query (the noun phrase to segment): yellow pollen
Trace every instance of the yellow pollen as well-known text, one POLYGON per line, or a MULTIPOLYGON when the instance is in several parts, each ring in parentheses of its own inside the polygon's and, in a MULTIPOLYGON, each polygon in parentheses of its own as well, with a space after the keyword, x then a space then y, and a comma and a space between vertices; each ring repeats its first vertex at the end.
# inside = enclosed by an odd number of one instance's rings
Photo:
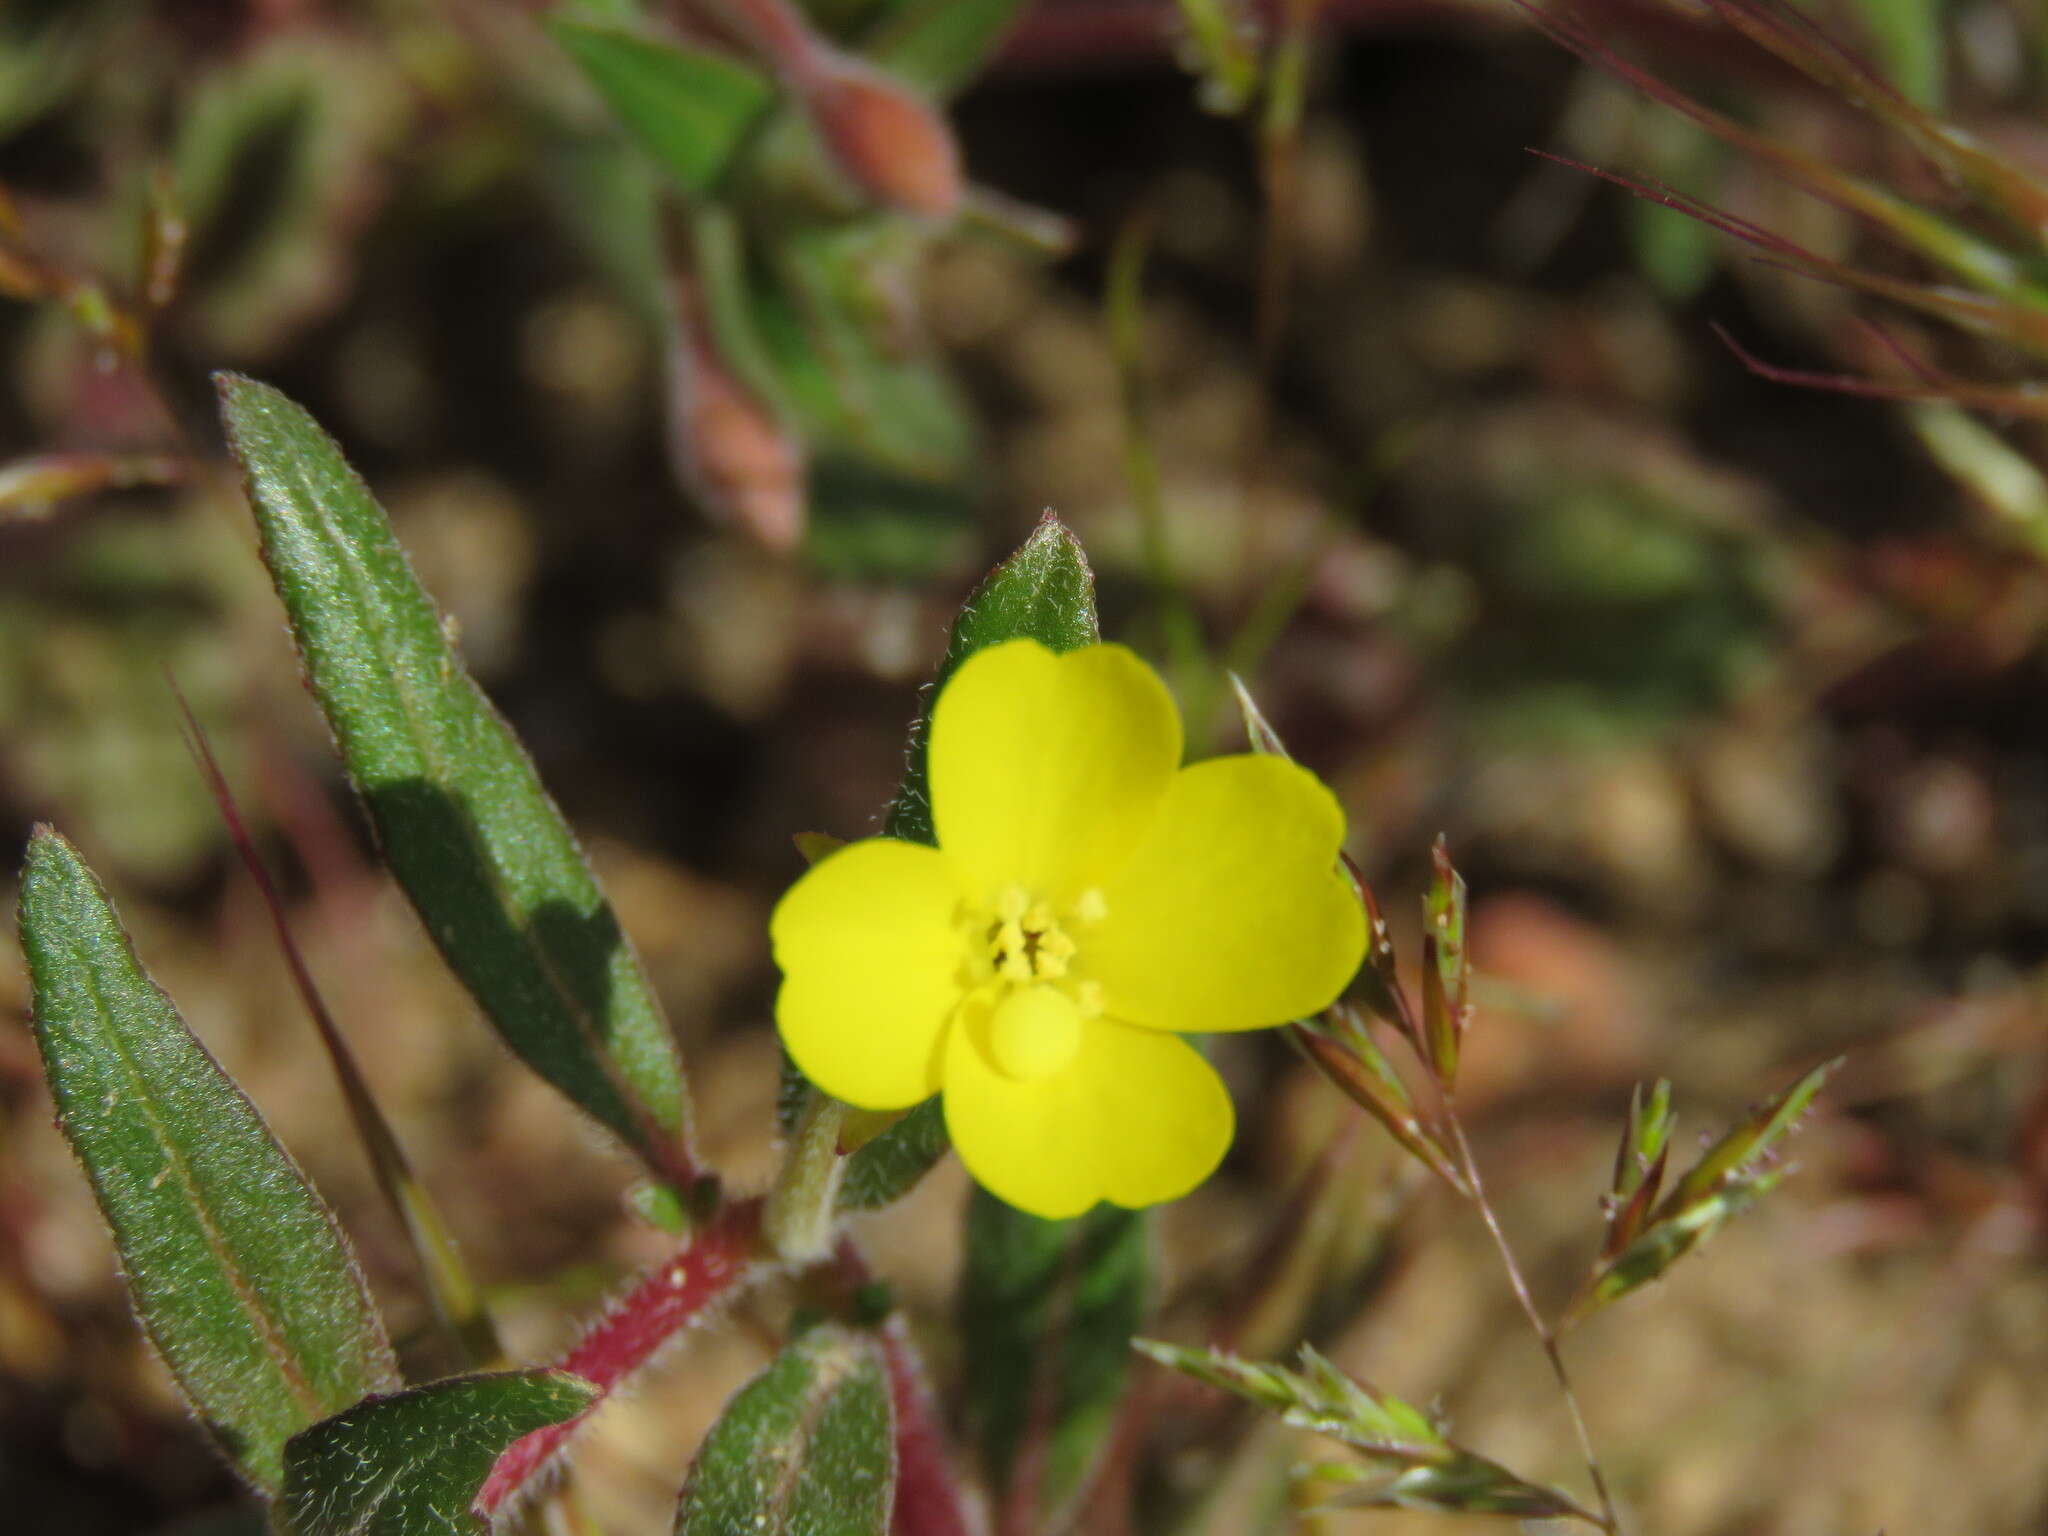
POLYGON ((1073 916, 1084 925, 1098 923, 1107 916, 1107 903, 1099 888, 1090 887, 1082 892, 1073 905, 1073 916))
POLYGON ((989 1053, 996 1068, 1013 1079, 1027 1082, 1045 1078, 1065 1068, 1079 1052, 1083 1015, 1066 993, 1052 986, 1036 985, 1014 989, 996 1008, 988 1024, 989 1053))

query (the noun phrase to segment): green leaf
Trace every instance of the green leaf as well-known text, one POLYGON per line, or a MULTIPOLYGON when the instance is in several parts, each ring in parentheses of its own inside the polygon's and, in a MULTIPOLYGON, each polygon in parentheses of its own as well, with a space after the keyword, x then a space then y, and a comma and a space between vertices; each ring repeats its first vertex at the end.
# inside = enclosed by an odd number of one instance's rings
POLYGON ((526 1433, 576 1417, 596 1399, 599 1389, 578 1377, 558 1371, 532 1370, 450 1378, 392 1396, 367 1400, 294 1436, 285 1448, 285 1485, 279 1524, 286 1536, 441 1536, 460 1531, 483 1532, 486 1523, 471 1512, 471 1504, 502 1451, 526 1433))
POLYGON ((564 821, 514 736, 464 669, 380 508, 333 442, 304 411, 269 386, 226 374, 219 381, 231 445, 244 470, 267 562, 288 615, 312 691, 325 713, 390 867, 448 962, 513 1050, 564 1094, 627 1142, 667 1179, 690 1183, 684 1081, 673 1039, 640 965, 564 821))
POLYGON ((20 895, 20 930, 32 978, 34 1027, 62 1127, 84 1167, 118 1247, 139 1318, 210 1435, 239 1473, 262 1492, 278 1491, 287 1437, 371 1393, 398 1385, 391 1350, 345 1239, 328 1211, 249 1101, 186 1029, 171 1002, 143 970, 101 886, 71 844, 46 828, 31 839, 20 895))
POLYGON ((1034 1510, 1033 1528, 1054 1528, 1082 1495, 1101 1455, 1129 1375, 1130 1343, 1145 1311, 1148 1263, 1146 1223, 1141 1213, 1105 1205, 1071 1221, 1047 1221, 1024 1214, 977 1188, 969 1212, 962 1300, 969 1416, 999 1507, 1034 1510), (1035 1486, 1021 1491, 1010 1484, 1023 1474, 1035 1477, 1035 1486))
POLYGON ((618 28, 555 17, 547 23, 550 33, 578 64, 630 133, 688 194, 704 194, 721 179, 777 94, 769 78, 726 54, 661 41, 618 28))
POLYGON ((909 1192, 949 1149, 941 1100, 936 1096, 920 1104, 849 1156, 842 1178, 837 1204, 841 1210, 873 1210, 889 1205, 909 1192))
POLYGON ((965 85, 990 57, 1024 6, 1024 0, 904 0, 868 40, 864 51, 870 59, 908 83, 934 95, 947 95, 965 85))
POLYGON ((884 1366, 872 1341, 861 1333, 830 1323, 819 1325, 788 1344, 773 1363, 735 1396, 704 1440, 681 1492, 675 1536, 883 1536, 889 1527, 894 1491, 893 1411, 884 1366))

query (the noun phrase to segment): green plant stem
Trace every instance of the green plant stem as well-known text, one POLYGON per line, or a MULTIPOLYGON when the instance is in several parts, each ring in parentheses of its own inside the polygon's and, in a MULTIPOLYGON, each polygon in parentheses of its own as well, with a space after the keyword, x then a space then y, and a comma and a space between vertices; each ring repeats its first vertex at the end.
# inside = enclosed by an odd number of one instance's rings
POLYGON ((776 1255, 795 1264, 815 1262, 828 1256, 833 1249, 835 1203, 846 1160, 839 1151, 839 1141, 846 1110, 845 1104, 813 1087, 800 1114, 781 1171, 767 1201, 762 1230, 776 1255))
POLYGON ((1622 1536, 1621 1524, 1579 1400, 1572 1384, 1555 1335, 1538 1310, 1515 1255, 1488 1196, 1465 1129, 1448 1093, 1444 1095, 1443 1120, 1451 1136, 1475 1205, 1497 1249, 1515 1297, 1536 1334, 1565 1403, 1600 1507, 1600 1526, 1612 1536, 1622 1536))

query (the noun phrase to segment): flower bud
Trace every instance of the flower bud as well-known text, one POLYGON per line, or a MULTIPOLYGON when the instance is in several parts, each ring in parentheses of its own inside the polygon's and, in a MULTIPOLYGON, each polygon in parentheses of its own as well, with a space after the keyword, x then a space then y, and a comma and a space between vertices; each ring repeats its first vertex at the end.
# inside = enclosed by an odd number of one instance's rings
POLYGON ((805 454, 799 438, 728 367, 693 305, 686 297, 670 360, 669 445, 672 465, 681 484, 713 519, 737 524, 770 549, 786 553, 800 542, 805 523, 805 454))
POLYGON ((956 141, 940 116, 906 87, 862 63, 831 51, 815 60, 802 86, 805 103, 826 147, 845 174, 877 201, 912 213, 938 218, 952 216, 962 200, 963 184, 956 141))

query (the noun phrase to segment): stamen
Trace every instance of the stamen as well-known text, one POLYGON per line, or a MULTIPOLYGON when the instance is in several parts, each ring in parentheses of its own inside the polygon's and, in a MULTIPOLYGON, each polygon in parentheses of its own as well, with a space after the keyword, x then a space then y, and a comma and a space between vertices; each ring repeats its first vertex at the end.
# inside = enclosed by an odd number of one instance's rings
POLYGON ((1108 912, 1106 900, 1099 888, 1091 887, 1083 891, 1073 904, 1073 916, 1082 923, 1092 925, 1103 920, 1108 912))

